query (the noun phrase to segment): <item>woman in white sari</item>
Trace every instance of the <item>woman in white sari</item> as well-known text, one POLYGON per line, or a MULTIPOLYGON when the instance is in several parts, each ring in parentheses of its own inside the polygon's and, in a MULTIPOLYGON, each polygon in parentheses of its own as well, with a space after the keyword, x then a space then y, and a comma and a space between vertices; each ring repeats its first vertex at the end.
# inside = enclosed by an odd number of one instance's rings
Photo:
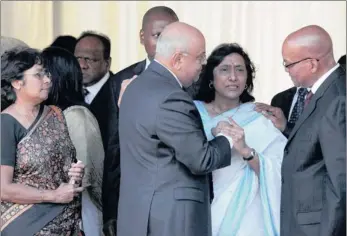
POLYGON ((274 127, 272 123, 261 114, 254 111, 254 98, 249 94, 253 89, 253 81, 255 74, 255 68, 249 57, 238 44, 222 44, 212 52, 201 75, 201 86, 195 102, 202 119, 206 135, 209 140, 213 138, 211 130, 222 120, 229 121, 231 117, 234 128, 231 137, 233 143, 231 159, 231 165, 213 172, 213 186, 214 198, 211 205, 212 219, 212 232, 214 236, 279 236, 281 174, 281 166, 286 139, 279 130, 274 127), (252 150, 249 154, 243 150, 252 150))

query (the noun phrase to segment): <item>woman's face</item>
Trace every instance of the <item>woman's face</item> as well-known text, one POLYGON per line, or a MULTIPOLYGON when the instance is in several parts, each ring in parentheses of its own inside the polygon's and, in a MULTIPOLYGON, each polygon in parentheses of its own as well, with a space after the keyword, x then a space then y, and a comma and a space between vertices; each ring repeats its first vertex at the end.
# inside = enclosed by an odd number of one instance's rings
POLYGON ((236 53, 232 53, 224 58, 222 62, 216 67, 215 67, 213 72, 214 78, 213 85, 215 89, 216 95, 230 99, 238 99, 245 89, 246 85, 247 77, 247 72, 245 62, 242 56, 236 53))
POLYGON ((43 69, 42 65, 37 65, 37 64, 25 71, 24 70, 23 76, 23 80, 19 81, 20 85, 20 89, 17 89, 17 96, 22 96, 33 101, 38 102, 40 103, 48 98, 49 90, 51 86, 51 79, 49 73, 48 73, 43 69))

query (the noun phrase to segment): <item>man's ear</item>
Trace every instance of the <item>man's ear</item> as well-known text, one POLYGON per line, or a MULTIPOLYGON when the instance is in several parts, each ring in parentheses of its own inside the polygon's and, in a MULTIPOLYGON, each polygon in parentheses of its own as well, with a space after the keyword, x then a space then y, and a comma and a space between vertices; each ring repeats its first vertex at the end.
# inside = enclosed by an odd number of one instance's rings
POLYGON ((144 45, 144 32, 142 28, 139 33, 140 41, 141 44, 144 45))
POLYGON ((173 54, 172 57, 172 66, 178 71, 182 69, 182 66, 184 58, 183 54, 179 52, 177 52, 173 54))
POLYGON ((112 59, 110 56, 109 59, 106 60, 108 72, 110 70, 112 59))

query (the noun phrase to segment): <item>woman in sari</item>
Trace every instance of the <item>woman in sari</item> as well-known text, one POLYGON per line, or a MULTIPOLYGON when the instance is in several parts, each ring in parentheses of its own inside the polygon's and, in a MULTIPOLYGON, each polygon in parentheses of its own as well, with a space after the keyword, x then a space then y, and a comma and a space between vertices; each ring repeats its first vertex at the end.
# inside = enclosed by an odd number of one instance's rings
POLYGON ((219 121, 231 122, 233 128, 228 134, 231 139, 232 146, 231 165, 227 167, 212 172, 214 197, 211 205, 212 221, 213 236, 250 236, 256 235, 279 236, 281 174, 280 174, 283 151, 287 140, 280 131, 275 128, 271 122, 262 115, 254 111, 254 99, 250 93, 253 89, 253 81, 255 74, 255 68, 249 57, 238 44, 222 44, 212 52, 201 75, 201 86, 195 102, 201 116, 206 134, 209 140, 213 138, 213 133, 219 133, 212 130, 219 121))
POLYGON ((69 51, 56 47, 47 47, 42 53, 43 66, 51 75, 52 85, 46 104, 57 106, 62 110, 66 120, 71 139, 76 149, 77 159, 86 164, 85 174, 81 185, 86 188, 82 193, 82 228, 86 236, 97 236, 102 235, 102 214, 101 191, 104 155, 104 151, 99 126, 97 120, 87 107, 87 105, 84 101, 82 82, 83 79, 81 69, 77 59, 69 51))
POLYGON ((54 235, 75 235, 79 232, 80 212, 80 200, 79 195, 83 188, 79 186, 84 172, 84 165, 76 162, 75 149, 70 139, 64 117, 60 109, 53 106, 46 106, 41 103, 47 99, 51 83, 50 75, 43 68, 41 64, 40 53, 32 48, 7 51, 1 58, 1 103, 8 106, 2 106, 1 121, 1 235, 9 236, 16 235, 54 235))

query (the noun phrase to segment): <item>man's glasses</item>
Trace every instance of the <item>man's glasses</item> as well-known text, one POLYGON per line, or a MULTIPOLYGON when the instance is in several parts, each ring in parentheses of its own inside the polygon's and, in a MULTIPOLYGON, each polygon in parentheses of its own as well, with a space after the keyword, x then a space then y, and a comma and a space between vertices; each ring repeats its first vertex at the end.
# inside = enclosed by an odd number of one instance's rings
POLYGON ((287 69, 291 68, 292 67, 297 64, 306 60, 315 60, 319 61, 319 59, 313 58, 304 58, 304 59, 288 64, 286 64, 283 60, 283 66, 287 69))

